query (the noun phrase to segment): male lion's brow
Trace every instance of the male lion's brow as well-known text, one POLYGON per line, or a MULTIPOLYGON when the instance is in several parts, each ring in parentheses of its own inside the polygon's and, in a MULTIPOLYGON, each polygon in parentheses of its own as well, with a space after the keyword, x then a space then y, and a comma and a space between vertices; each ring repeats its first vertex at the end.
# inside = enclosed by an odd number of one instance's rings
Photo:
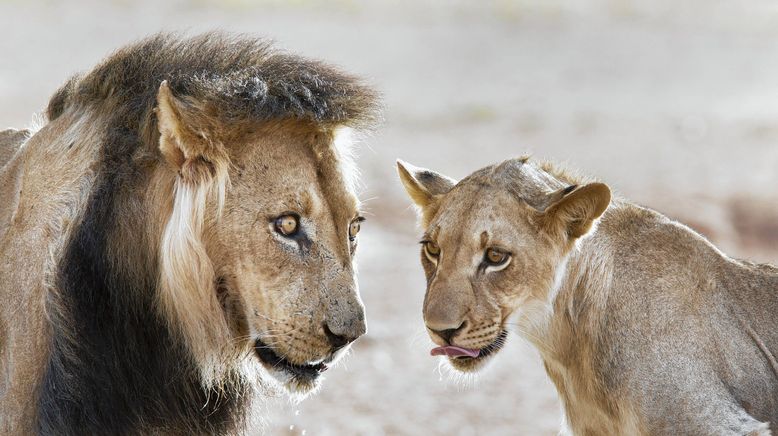
POLYGON ((285 198, 280 198, 276 204, 277 211, 295 212, 303 216, 309 216, 316 213, 319 206, 318 198, 313 196, 311 193, 305 190, 301 190, 301 191, 288 194, 285 198))
POLYGON ((274 208, 273 213, 282 212, 292 212, 297 213, 301 215, 308 215, 308 209, 301 202, 296 199, 286 199, 278 202, 274 208))

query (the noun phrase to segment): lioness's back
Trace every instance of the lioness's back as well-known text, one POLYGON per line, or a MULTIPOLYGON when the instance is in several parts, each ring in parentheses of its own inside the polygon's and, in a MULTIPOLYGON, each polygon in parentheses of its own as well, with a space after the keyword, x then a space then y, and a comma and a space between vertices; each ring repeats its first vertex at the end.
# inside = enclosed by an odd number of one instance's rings
MULTIPOLYGON (((619 248, 613 258, 613 289, 603 315, 601 371, 606 382, 622 386, 635 402, 644 403, 648 398, 665 399, 644 406, 651 419, 649 424, 659 433, 666 432, 687 420, 692 410, 666 407, 681 393, 700 400, 691 400, 689 406, 699 407, 696 418, 716 422, 718 411, 707 416, 703 406, 722 396, 747 405, 746 411, 760 421, 778 422, 778 368, 769 350, 778 350, 778 316, 778 277, 773 267, 748 264, 729 258, 697 234, 686 227, 653 212, 627 205, 609 212, 600 225, 606 234, 617 235, 619 248), (744 377, 760 382, 743 384, 744 377)), ((688 429, 696 428, 703 433, 710 430, 687 421, 688 429)))

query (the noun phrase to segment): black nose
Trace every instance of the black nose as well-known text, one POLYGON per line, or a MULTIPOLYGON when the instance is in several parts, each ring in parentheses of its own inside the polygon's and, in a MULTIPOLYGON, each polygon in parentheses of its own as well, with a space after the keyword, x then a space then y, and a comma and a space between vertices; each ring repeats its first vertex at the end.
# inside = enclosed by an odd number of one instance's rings
POLYGON ((358 338, 360 336, 352 336, 334 333, 326 322, 323 325, 324 332, 332 348, 336 351, 344 347, 358 338))
POLYGON ((462 330, 465 326, 466 322, 462 322, 459 327, 447 329, 440 330, 430 329, 431 331, 445 341, 445 342, 450 344, 453 337, 456 333, 462 330))

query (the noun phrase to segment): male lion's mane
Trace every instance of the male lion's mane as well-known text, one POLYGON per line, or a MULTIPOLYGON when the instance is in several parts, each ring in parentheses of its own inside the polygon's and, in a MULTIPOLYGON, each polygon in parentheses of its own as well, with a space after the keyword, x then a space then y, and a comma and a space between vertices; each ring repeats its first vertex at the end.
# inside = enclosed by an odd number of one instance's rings
MULTIPOLYGON (((50 357, 39 396, 39 431, 43 434, 69 434, 76 428, 79 434, 136 434, 154 430, 179 434, 234 434, 247 417, 247 406, 253 395, 252 381, 233 367, 215 386, 204 382, 184 339, 170 331, 170 322, 156 310, 160 260, 153 255, 122 253, 113 239, 119 227, 145 213, 131 202, 147 181, 153 162, 159 162, 159 134, 154 110, 160 82, 166 81, 175 96, 201 115, 200 121, 229 141, 260 124, 294 120, 330 129, 340 126, 367 127, 376 117, 376 95, 355 79, 324 64, 272 50, 267 42, 247 37, 231 37, 213 32, 191 38, 160 34, 120 50, 86 75, 73 77, 51 98, 46 112, 50 122, 70 111, 100 113, 110 122, 99 128, 101 141, 96 180, 86 207, 65 246, 46 303, 52 335, 50 357), (137 265, 126 266, 129 258, 137 265)), ((141 231, 136 241, 122 241, 122 249, 147 242, 141 231)))

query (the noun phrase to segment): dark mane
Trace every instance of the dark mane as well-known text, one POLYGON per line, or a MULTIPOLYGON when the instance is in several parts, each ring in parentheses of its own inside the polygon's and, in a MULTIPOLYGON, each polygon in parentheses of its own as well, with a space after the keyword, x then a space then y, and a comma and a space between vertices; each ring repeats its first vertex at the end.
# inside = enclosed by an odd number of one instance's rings
MULTIPOLYGON (((274 50, 268 41, 245 36, 235 36, 218 33, 208 33, 184 39, 172 34, 158 34, 119 50, 86 75, 73 77, 51 97, 47 110, 48 120, 54 120, 69 108, 90 106, 119 111, 122 125, 141 130, 155 130, 150 114, 161 82, 167 80, 173 93, 179 98, 199 101, 210 112, 228 123, 271 120, 290 117, 326 125, 345 125, 362 128, 370 126, 377 116, 377 94, 356 78, 323 63, 274 50)), ((153 132, 141 131, 145 138, 153 132)))

